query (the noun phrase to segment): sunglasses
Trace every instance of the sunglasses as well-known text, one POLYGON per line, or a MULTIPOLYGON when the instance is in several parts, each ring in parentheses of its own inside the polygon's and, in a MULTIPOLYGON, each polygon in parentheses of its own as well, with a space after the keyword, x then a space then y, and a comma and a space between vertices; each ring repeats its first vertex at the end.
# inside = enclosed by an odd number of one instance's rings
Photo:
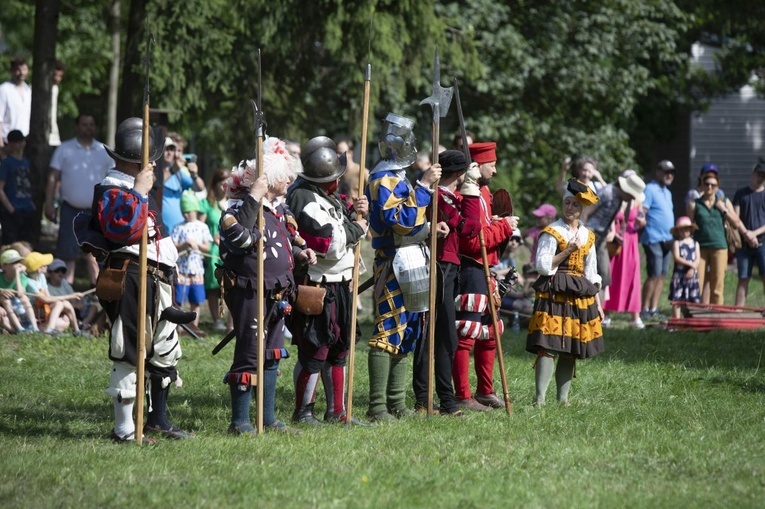
POLYGON ((67 269, 65 268, 61 268, 54 270, 50 270, 47 272, 55 273, 59 273, 63 274, 67 272, 67 269))
POLYGON ((707 187, 714 187, 712 188, 718 187, 718 184, 713 182, 704 182, 704 184, 703 185, 707 187))

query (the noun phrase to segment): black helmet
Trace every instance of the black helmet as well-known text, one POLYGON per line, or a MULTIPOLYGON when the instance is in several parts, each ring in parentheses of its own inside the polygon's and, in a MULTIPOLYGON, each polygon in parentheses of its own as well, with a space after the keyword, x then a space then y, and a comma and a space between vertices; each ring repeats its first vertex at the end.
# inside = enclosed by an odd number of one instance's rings
MULTIPOLYGON (((117 129, 115 136, 115 148, 113 150, 105 146, 107 152, 113 159, 117 159, 133 163, 141 163, 142 128, 143 123, 141 118, 131 117, 121 122, 117 129)), ((149 163, 158 160, 161 156, 164 149, 163 138, 161 134, 161 127, 149 128, 149 163)))
POLYGON ((322 183, 331 182, 341 177, 346 171, 347 167, 345 153, 338 157, 336 144, 329 138, 325 136, 318 136, 309 140, 303 148, 301 156, 303 167, 303 171, 300 176, 304 179, 316 183, 322 183))

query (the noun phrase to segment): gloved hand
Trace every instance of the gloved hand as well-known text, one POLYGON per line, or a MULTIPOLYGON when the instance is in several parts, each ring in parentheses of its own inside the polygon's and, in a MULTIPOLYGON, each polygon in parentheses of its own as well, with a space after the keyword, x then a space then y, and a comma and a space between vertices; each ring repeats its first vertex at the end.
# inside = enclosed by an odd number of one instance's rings
POLYGON ((460 194, 464 196, 480 196, 480 187, 477 181, 482 177, 477 163, 474 162, 470 164, 465 175, 465 179, 460 189, 460 194))

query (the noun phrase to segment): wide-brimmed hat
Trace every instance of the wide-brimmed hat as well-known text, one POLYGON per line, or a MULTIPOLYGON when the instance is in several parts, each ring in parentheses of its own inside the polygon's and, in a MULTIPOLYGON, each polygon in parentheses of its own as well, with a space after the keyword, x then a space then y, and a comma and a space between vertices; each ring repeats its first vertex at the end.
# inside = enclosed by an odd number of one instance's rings
POLYGON ((24 259, 24 264, 29 272, 33 273, 37 272, 40 268, 44 266, 49 266, 53 261, 55 257, 51 254, 44 254, 39 252, 33 251, 27 255, 24 259))
POLYGON ((646 185, 644 181, 640 178, 634 170, 625 170, 618 178, 619 188, 636 200, 643 201, 645 197, 643 192, 644 192, 646 185))
POLYGON ((670 228, 670 232, 674 235, 678 233, 682 229, 689 228, 693 231, 697 230, 698 226, 692 222, 691 218, 687 216, 682 216, 677 218, 674 227, 670 228))

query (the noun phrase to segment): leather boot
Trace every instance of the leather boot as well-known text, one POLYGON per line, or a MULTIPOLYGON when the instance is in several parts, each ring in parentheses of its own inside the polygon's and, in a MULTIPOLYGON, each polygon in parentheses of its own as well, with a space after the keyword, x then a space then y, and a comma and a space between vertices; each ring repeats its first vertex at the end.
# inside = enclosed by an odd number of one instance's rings
POLYGON ((388 386, 391 361, 391 355, 385 352, 375 349, 371 349, 368 355, 369 379, 369 407, 367 415, 372 421, 388 421, 395 420, 395 417, 388 413, 386 405, 386 391, 388 386))
POLYGON ((408 366, 408 356, 403 355, 401 356, 391 356, 390 373, 387 386, 387 407, 389 412, 398 418, 405 417, 411 417, 415 415, 414 411, 406 407, 406 393, 408 366))

